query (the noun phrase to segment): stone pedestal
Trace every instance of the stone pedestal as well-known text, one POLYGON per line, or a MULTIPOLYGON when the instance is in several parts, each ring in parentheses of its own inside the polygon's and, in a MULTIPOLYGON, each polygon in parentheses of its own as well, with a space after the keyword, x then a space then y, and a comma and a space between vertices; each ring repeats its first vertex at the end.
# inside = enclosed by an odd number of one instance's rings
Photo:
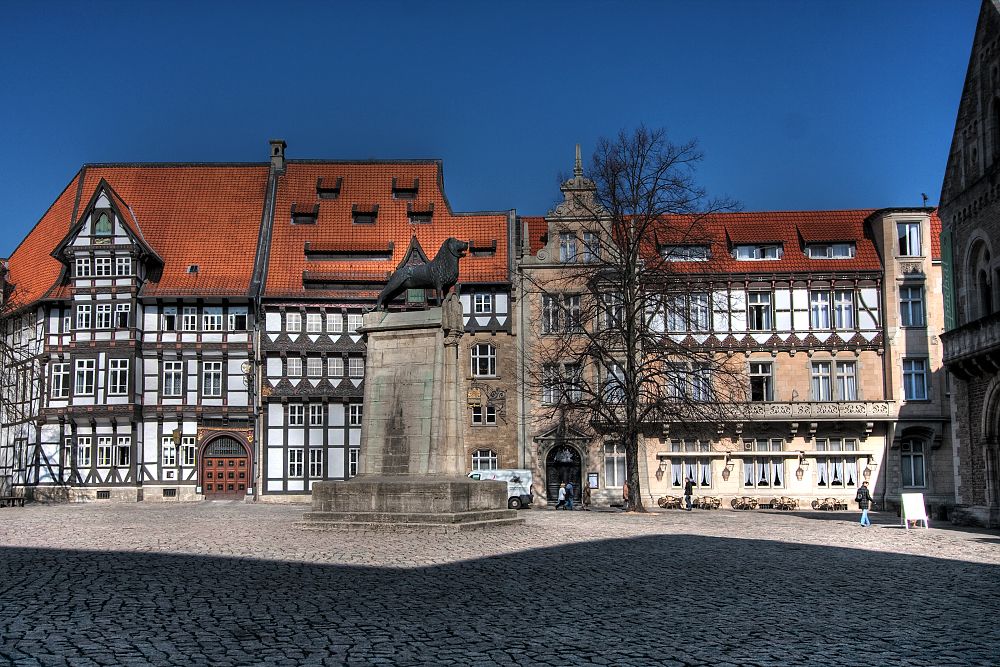
POLYGON ((441 307, 402 313, 373 312, 366 314, 361 332, 367 335, 367 355, 360 474, 352 480, 314 483, 312 493, 313 510, 305 515, 305 526, 317 529, 399 527, 430 527, 453 530, 522 523, 514 510, 507 509, 507 483, 472 480, 466 476, 458 350, 463 330, 461 302, 453 295, 441 307))

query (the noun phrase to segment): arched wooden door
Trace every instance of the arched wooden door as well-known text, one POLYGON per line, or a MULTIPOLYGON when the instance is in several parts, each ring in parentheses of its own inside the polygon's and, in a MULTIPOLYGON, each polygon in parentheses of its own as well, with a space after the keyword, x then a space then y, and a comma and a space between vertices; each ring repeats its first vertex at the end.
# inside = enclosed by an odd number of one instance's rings
POLYGON ((561 484, 572 482, 573 486, 573 501, 579 501, 582 493, 582 474, 581 455, 577 449, 568 445, 556 445, 547 453, 545 467, 547 500, 557 501, 559 488, 561 484))
POLYGON ((206 499, 235 499, 245 496, 251 479, 251 463, 247 448, 238 440, 231 436, 221 436, 206 444, 201 458, 200 471, 200 479, 206 499))

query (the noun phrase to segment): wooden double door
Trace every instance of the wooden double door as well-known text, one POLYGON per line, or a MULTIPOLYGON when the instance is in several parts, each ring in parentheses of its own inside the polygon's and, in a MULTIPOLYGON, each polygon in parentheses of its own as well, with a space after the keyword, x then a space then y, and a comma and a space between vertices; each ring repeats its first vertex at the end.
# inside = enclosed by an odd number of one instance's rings
POLYGON ((209 445, 203 454, 200 469, 201 474, 200 479, 206 499, 237 498, 245 496, 251 479, 249 458, 242 444, 232 438, 220 438, 209 445))

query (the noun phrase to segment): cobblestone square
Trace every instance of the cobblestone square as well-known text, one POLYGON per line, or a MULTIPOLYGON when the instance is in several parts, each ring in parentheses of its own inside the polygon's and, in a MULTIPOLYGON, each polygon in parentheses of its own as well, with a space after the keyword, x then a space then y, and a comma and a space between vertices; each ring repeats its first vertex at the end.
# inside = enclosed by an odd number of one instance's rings
POLYGON ((111 504, 38 505, 0 510, 0 663, 23 665, 273 665, 324 664, 765 666, 770 665, 996 665, 1000 660, 1000 536, 996 533, 942 529, 904 531, 894 517, 876 514, 873 528, 860 529, 855 512, 793 514, 729 511, 648 513, 526 511, 523 527, 466 534, 310 532, 293 525, 307 507, 218 503, 182 505, 111 504))

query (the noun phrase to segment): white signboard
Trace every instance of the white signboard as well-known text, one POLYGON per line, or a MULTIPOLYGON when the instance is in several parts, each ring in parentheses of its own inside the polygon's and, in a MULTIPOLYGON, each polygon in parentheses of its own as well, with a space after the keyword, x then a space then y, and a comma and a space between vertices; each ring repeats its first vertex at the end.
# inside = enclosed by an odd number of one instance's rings
POLYGON ((910 522, 917 524, 922 520, 925 528, 929 528, 923 497, 921 493, 901 493, 902 501, 902 520, 904 525, 908 530, 910 522))

